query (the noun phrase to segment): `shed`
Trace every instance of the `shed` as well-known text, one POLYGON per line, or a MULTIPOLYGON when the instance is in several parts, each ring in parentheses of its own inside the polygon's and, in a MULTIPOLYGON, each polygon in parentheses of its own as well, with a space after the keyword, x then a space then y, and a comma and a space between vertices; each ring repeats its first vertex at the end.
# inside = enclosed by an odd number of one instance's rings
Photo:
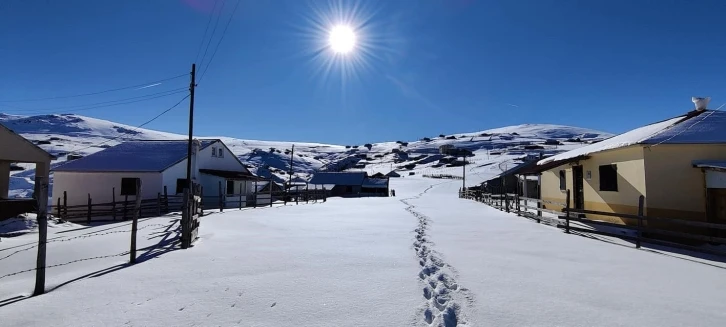
POLYGON ((16 163, 35 163, 35 180, 42 179, 48 184, 50 164, 54 157, 47 152, 23 137, 17 134, 0 123, 0 220, 14 217, 22 213, 37 211, 37 207, 38 203, 34 197, 35 191, 32 198, 11 196, 9 189, 11 180, 13 178, 10 174, 11 170, 11 164, 16 163))

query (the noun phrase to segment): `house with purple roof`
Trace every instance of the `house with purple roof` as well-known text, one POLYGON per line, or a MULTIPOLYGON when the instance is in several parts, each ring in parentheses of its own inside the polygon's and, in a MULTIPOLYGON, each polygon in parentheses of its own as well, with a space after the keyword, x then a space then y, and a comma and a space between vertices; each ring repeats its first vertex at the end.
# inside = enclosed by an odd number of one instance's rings
MULTIPOLYGON (((726 112, 699 107, 687 114, 644 126, 599 142, 546 158, 537 162, 536 172, 541 176, 541 199, 553 203, 565 203, 567 189, 571 192, 571 207, 593 211, 638 215, 640 195, 644 196, 644 215, 649 216, 726 224, 726 112)), ((587 218, 632 225, 638 223, 633 219, 588 214, 587 218)), ((562 206, 547 204, 547 209, 562 210, 562 206)), ((709 231, 723 237, 723 232, 709 231)))
MULTIPOLYGON (((70 161, 53 169, 53 189, 52 198, 55 202, 66 194, 68 206, 87 204, 88 198, 92 198, 93 203, 109 203, 114 200, 133 199, 137 196, 135 187, 137 179, 142 181, 140 198, 145 199, 155 199, 160 194, 178 195, 183 193, 186 183, 188 140, 150 140, 148 141, 129 141, 79 159, 70 161)), ((220 139, 199 139, 194 142, 192 161, 192 181, 202 185, 205 198, 222 196, 238 202, 241 194, 246 202, 255 192, 253 182, 259 178, 251 173, 220 139)), ((218 206, 219 201, 210 201, 204 207, 218 206)), ((236 202, 229 207, 238 207, 236 202)))

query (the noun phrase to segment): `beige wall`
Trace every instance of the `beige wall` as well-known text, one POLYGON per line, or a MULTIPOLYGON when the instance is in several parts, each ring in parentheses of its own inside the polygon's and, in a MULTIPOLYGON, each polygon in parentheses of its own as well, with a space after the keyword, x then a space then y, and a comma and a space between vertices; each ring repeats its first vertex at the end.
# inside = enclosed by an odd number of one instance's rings
POLYGON ((650 215, 663 217, 705 220, 706 202, 704 173, 691 165, 694 160, 726 160, 726 145, 683 145, 661 144, 644 148, 646 172, 645 176, 649 192, 646 202, 650 215))
POLYGON ((15 162, 24 162, 28 163, 41 162, 50 162, 51 158, 48 153, 32 144, 32 143, 21 136, 14 133, 4 127, 0 127, 0 150, 0 160, 15 162))
MULTIPOLYGON (((644 174, 644 162, 642 148, 638 146, 634 146, 593 154, 589 159, 578 162, 583 168, 583 173, 586 177, 589 170, 592 178, 584 180, 583 190, 584 196, 584 208, 588 210, 636 214, 638 210, 638 200, 640 195, 646 195, 646 186, 644 174), (617 164, 618 192, 600 191, 599 165, 617 164)), ((565 202, 567 192, 559 190, 559 170, 565 170, 567 189, 571 190, 571 206, 574 206, 574 190, 572 166, 566 164, 542 173, 542 199, 557 202, 565 202)), ((620 223, 626 223, 622 219, 615 217, 587 215, 591 218, 620 223)), ((545 204, 546 207, 555 210, 561 210, 560 206, 545 204)))

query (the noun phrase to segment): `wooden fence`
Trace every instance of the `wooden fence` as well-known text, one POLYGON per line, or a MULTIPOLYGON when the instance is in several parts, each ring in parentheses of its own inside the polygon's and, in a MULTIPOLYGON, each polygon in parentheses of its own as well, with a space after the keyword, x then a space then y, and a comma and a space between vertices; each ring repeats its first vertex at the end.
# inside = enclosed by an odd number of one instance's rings
POLYGON ((461 180, 464 178, 461 176, 459 176, 447 174, 424 174, 426 175, 421 175, 424 177, 438 179, 454 179, 461 180))
POLYGON ((503 211, 515 213, 520 216, 524 216, 539 222, 546 222, 564 230, 568 234, 573 231, 615 237, 634 242, 636 248, 640 248, 643 242, 705 253, 720 255, 726 255, 726 238, 720 235, 726 235, 726 224, 718 224, 699 221, 649 216, 645 216, 645 198, 641 195, 638 200, 638 214, 629 214, 571 208, 570 190, 567 190, 565 203, 559 203, 545 200, 523 197, 516 194, 492 194, 469 190, 459 190, 459 197, 484 203, 503 211), (613 217, 631 221, 636 223, 629 225, 595 219, 587 218, 587 215, 613 217), (562 211, 544 209, 546 203, 563 207, 562 211), (553 217, 543 216, 543 212, 550 213, 553 217), (582 225, 572 226, 571 222, 577 222, 582 225), (622 233, 623 229, 631 233, 622 233), (609 227, 597 229, 598 226, 609 227))
MULTIPOLYGON (((248 194, 224 194, 220 183, 220 194, 213 196, 205 196, 202 188, 201 193, 201 209, 218 209, 222 211, 226 209, 252 207, 271 206, 277 202, 289 203, 327 201, 327 189, 308 189, 297 191, 287 191, 259 192, 248 194)), ((58 198, 55 205, 50 210, 57 218, 67 221, 88 223, 95 222, 125 220, 132 218, 137 200, 135 196, 125 196, 121 199, 116 200, 115 194, 112 202, 102 203, 95 203, 89 193, 87 204, 79 205, 67 205, 67 194, 64 190, 62 198, 58 198)), ((184 195, 169 195, 165 186, 162 194, 158 192, 156 198, 146 199, 141 199, 139 206, 139 217, 155 217, 174 212, 182 212, 184 195)))

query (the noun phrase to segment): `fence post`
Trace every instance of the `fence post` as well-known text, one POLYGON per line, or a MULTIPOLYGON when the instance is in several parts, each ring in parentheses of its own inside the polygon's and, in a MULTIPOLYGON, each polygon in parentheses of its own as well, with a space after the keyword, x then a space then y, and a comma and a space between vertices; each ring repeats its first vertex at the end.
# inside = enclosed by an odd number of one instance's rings
POLYGON ((67 197, 67 191, 64 191, 63 194, 63 215, 65 218, 66 219, 68 218, 68 214, 67 197))
POLYGON ((269 184, 270 207, 272 207, 273 201, 273 181, 271 177, 268 186, 269 184))
POLYGON ((141 178, 136 179, 136 198, 134 211, 133 216, 132 228, 131 233, 130 258, 130 263, 135 265, 136 261, 136 243, 138 223, 139 214, 141 202, 141 178))
MULTIPOLYGON (((47 222, 48 182, 46 178, 38 176, 35 177, 35 190, 34 192, 38 206, 37 219, 39 235, 36 266, 36 282, 35 284, 34 295, 44 294, 45 288, 46 249, 47 239, 47 222)), ((60 205, 60 197, 58 202, 60 205)))
POLYGON ((198 204, 199 206, 199 216, 202 217, 203 217, 204 213, 203 211, 204 209, 204 205, 203 207, 204 201, 203 190, 203 186, 200 185, 199 188, 199 193, 200 191, 199 197, 200 195, 200 200, 198 204))
POLYGON ((566 192, 566 198, 565 217, 566 227, 565 232, 569 234, 570 232, 569 220, 570 210, 570 191, 569 188, 566 192))
POLYGON ((295 197, 295 202, 297 206, 299 203, 299 187, 296 186, 295 197))
POLYGON ((92 207, 92 200, 89 192, 88 196, 87 205, 87 223, 89 224, 91 223, 92 207))
POLYGON ((537 212, 538 222, 540 218, 541 216, 542 218, 542 211, 540 210, 542 207, 542 200, 540 195, 539 200, 538 202, 537 200, 537 212))
POLYGON ((61 215, 61 199, 62 198, 58 197, 57 204, 57 209, 56 207, 57 213, 57 218, 61 220, 62 220, 61 215))
POLYGON ((323 185, 322 190, 323 202, 326 202, 327 200, 327 196, 326 189, 323 185))
POLYGON ((162 206, 161 197, 161 193, 159 192, 157 192, 157 216, 161 216, 161 210, 162 206))
POLYGON ((169 205, 168 198, 167 187, 168 186, 164 185, 163 190, 164 199, 165 213, 168 213, 169 211, 169 205))
POLYGON ((306 183, 306 193, 305 200, 306 198, 306 203, 309 203, 310 194, 309 191, 309 183, 306 183))
POLYGON ((124 221, 127 220, 127 209, 128 199, 128 195, 125 195, 124 197, 123 214, 123 219, 124 221))
MULTIPOLYGON (((242 207, 243 185, 244 184, 240 183, 240 187, 239 202, 239 208, 241 211, 242 207)), ((244 183, 246 184, 246 180, 244 183)))
POLYGON ((187 184, 183 191, 182 204, 182 214, 181 225, 182 229, 181 242, 181 246, 183 250, 189 247, 190 239, 190 222, 192 213, 190 209, 190 195, 191 191, 189 187, 191 183, 187 183, 187 184))
POLYGON ((218 184, 219 186, 219 208, 220 212, 223 212, 224 205, 223 194, 222 182, 220 180, 218 184))
POLYGON ((640 248, 641 246, 642 232, 643 227, 644 205, 644 196, 640 194, 639 198, 638 219, 638 225, 636 243, 636 248, 640 248))
POLYGON ((112 190, 112 216, 114 221, 115 221, 117 217, 116 216, 116 209, 115 192, 115 187, 113 187, 112 190))
POLYGON ((519 215, 520 217, 520 211, 519 196, 516 192, 514 197, 515 205, 515 211, 518 217, 519 215))

